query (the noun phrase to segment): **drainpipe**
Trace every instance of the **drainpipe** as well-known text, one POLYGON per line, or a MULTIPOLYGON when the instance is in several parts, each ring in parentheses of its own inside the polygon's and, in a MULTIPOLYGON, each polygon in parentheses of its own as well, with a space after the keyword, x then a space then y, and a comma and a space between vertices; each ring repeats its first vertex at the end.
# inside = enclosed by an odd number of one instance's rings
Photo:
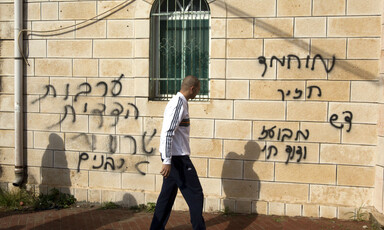
POLYGON ((23 29, 23 0, 15 0, 14 3, 14 57, 15 55, 14 64, 14 101, 15 105, 14 110, 14 117, 15 125, 14 129, 15 133, 15 179, 13 183, 14 186, 20 186, 22 183, 24 178, 23 155, 23 90, 23 59, 21 53, 23 50, 23 37, 21 34, 21 42, 18 41, 20 31, 23 29))

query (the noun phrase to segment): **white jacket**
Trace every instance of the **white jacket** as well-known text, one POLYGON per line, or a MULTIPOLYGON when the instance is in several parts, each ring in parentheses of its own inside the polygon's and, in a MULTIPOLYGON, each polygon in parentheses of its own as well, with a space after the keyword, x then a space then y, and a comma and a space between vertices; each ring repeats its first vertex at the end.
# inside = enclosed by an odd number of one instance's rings
POLYGON ((190 155, 189 135, 190 133, 190 123, 188 109, 188 103, 186 99, 182 93, 178 92, 168 103, 165 109, 164 114, 162 129, 160 137, 160 145, 159 150, 161 154, 161 158, 163 159, 163 164, 171 164, 171 160, 172 156, 177 156, 190 155))

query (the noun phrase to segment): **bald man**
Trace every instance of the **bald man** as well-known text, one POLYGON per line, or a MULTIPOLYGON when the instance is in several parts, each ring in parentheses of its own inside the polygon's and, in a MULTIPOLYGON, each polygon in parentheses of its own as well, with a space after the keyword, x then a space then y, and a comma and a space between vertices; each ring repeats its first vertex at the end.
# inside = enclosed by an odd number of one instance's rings
POLYGON ((169 218, 176 195, 179 188, 189 207, 192 226, 196 230, 201 230, 206 229, 204 220, 202 214, 204 197, 201 185, 195 169, 189 157, 190 153, 189 137, 190 127, 188 108, 188 99, 194 99, 199 92, 200 88, 200 81, 194 76, 186 76, 182 83, 181 89, 168 103, 165 109, 162 129, 160 139, 160 152, 163 163, 161 171, 163 178, 162 189, 157 201, 155 211, 150 229, 153 230, 163 230, 169 218))

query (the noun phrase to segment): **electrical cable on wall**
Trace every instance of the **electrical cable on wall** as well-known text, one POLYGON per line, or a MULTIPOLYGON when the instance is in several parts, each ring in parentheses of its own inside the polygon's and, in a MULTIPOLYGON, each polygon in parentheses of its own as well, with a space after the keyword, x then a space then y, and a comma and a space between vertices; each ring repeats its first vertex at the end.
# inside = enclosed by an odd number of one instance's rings
POLYGON ((81 27, 84 27, 94 23, 120 10, 130 4, 137 0, 125 0, 125 1, 119 4, 104 12, 86 20, 76 24, 65 27, 52 30, 40 31, 24 29, 20 30, 19 34, 18 35, 18 45, 19 51, 23 58, 25 63, 29 66, 31 66, 30 65, 27 59, 21 49, 20 44, 20 40, 21 34, 25 32, 36 33, 36 36, 51 36, 56 34, 50 34, 47 33, 53 33, 66 30, 77 26, 82 25, 90 21, 92 21, 91 23, 83 26, 81 27), (104 15, 108 13, 110 14, 106 15, 104 15), (99 18, 97 18, 101 16, 103 17, 99 18))

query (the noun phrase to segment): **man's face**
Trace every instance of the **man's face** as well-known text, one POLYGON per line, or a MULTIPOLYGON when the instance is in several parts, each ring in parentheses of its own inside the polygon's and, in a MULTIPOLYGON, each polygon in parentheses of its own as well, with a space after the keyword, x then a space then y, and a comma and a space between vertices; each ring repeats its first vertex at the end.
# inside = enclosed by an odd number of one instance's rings
POLYGON ((196 87, 192 87, 192 92, 191 99, 194 99, 199 92, 200 90, 200 84, 196 87))

